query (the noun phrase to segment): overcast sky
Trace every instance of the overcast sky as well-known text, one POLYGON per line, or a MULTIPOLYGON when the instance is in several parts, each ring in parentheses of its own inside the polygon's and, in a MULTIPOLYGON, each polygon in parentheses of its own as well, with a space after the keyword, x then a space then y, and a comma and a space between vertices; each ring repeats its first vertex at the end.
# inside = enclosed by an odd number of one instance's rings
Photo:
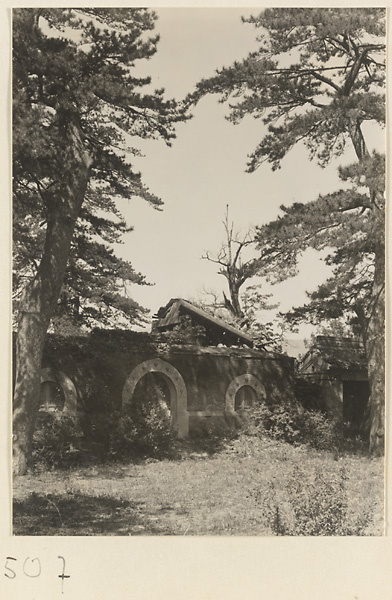
MULTIPOLYGON (((136 229, 124 238, 124 245, 115 251, 128 260, 155 285, 151 287, 132 286, 131 293, 135 299, 154 312, 174 297, 197 299, 204 289, 225 290, 225 278, 216 274, 216 266, 200 258, 204 252, 218 250, 225 236, 222 224, 226 205, 238 229, 245 231, 249 226, 266 223, 278 216, 280 205, 313 200, 320 194, 335 190, 339 184, 336 173, 338 163, 334 162, 325 169, 310 161, 304 147, 297 147, 284 159, 280 170, 273 173, 269 164, 262 165, 254 174, 245 173, 247 154, 253 151, 265 132, 262 121, 249 118, 235 126, 224 119, 228 107, 218 103, 216 97, 211 96, 202 100, 194 111, 194 119, 177 127, 177 138, 170 149, 162 142, 150 141, 140 145, 147 156, 138 162, 145 184, 164 201, 163 212, 156 211, 141 200, 135 199, 121 206, 126 219, 136 229)), ((157 31, 161 37, 156 55, 143 65, 143 72, 152 76, 155 87, 165 87, 168 97, 183 98, 201 78, 213 75, 215 69, 241 59, 257 47, 254 26, 241 23, 241 15, 257 14, 257 10, 233 8, 169 8, 158 10, 157 31)), ((286 310, 305 301, 305 289, 311 291, 325 278, 326 268, 311 250, 310 255, 303 259, 300 276, 268 289, 281 304, 280 309, 286 310)), ((369 145, 383 146, 383 135, 373 133, 369 145)), ((343 162, 355 161, 353 150, 347 149, 343 162)))

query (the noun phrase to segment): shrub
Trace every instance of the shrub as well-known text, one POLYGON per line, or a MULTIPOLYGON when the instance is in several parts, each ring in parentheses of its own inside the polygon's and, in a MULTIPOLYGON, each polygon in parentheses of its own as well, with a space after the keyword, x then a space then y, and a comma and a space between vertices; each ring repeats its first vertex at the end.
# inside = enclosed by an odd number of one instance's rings
POLYGON ((110 453, 112 458, 123 460, 146 457, 162 458, 171 455, 173 437, 170 431, 170 419, 166 413, 159 405, 151 405, 144 411, 127 412, 119 417, 116 429, 111 432, 110 441, 110 453))
POLYGON ((276 406, 273 409, 266 405, 262 405, 251 412, 250 420, 254 425, 258 434, 266 432, 275 439, 285 441, 289 443, 295 443, 300 442, 300 432, 297 423, 298 416, 293 409, 289 409, 284 406, 276 406))
POLYGON ((170 415, 167 409, 163 404, 159 391, 150 391, 149 395, 145 397, 143 401, 133 404, 125 412, 117 411, 92 413, 83 419, 83 429, 89 447, 101 461, 113 460, 129 460, 147 457, 162 457, 170 455, 173 437, 170 431, 170 415))
POLYGON ((82 446, 82 441, 83 435, 77 417, 68 416, 61 413, 49 413, 38 417, 37 428, 33 440, 33 450, 32 454, 33 462, 33 466, 37 467, 50 468, 69 467, 80 463, 84 454, 82 446))
POLYGON ((86 445, 93 459, 104 461, 110 458, 111 439, 115 431, 117 431, 120 415, 119 411, 105 411, 101 412, 92 412, 85 414, 81 417, 81 425, 86 445))
POLYGON ((298 425, 300 432, 302 442, 308 444, 312 447, 318 450, 327 450, 332 451, 340 448, 343 441, 342 432, 335 422, 323 413, 318 411, 305 411, 298 418, 298 425))
POLYGON ((348 509, 348 502, 346 485, 347 477, 344 467, 337 474, 317 470, 311 475, 296 465, 284 486, 278 489, 275 483, 269 482, 266 488, 256 488, 252 493, 257 503, 261 508, 264 518, 276 535, 299 536, 332 536, 365 535, 365 531, 371 520, 371 511, 369 506, 359 517, 352 517, 348 509))
POLYGON ((39 419, 34 437, 33 457, 34 465, 46 468, 63 468, 77 465, 83 462, 90 461, 137 460, 147 457, 161 458, 171 455, 173 437, 170 432, 170 415, 167 409, 163 406, 162 399, 151 393, 143 403, 133 406, 127 412, 113 411, 90 412, 77 418, 66 416, 61 413, 48 414, 39 419))
POLYGON ((293 444, 307 444, 319 450, 335 450, 340 446, 342 437, 340 432, 335 422, 330 419, 323 413, 319 411, 311 411, 305 410, 299 411, 294 407, 289 407, 282 405, 272 407, 264 404, 251 409, 249 413, 247 432, 253 435, 262 436, 266 434, 275 439, 287 442, 293 444))

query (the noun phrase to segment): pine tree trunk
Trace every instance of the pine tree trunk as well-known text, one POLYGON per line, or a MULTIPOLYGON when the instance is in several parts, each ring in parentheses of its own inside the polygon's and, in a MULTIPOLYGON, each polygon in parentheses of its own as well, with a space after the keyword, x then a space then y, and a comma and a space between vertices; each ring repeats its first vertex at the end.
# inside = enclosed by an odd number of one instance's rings
POLYGON ((46 200, 47 214, 47 227, 45 243, 42 258, 36 275, 25 290, 21 301, 16 344, 16 369, 13 405, 13 474, 25 474, 30 463, 35 422, 40 403, 40 384, 41 362, 47 329, 56 306, 61 289, 67 264, 74 229, 87 187, 91 160, 84 151, 78 129, 70 127, 70 150, 67 162, 64 166, 64 173, 60 183, 52 188, 46 200))
MULTIPOLYGON (((369 185, 369 189, 376 230, 377 241, 375 251, 375 268, 370 307, 368 312, 366 329, 364 335, 364 340, 367 362, 370 391, 369 405, 370 411, 370 426, 369 449, 374 456, 380 456, 384 453, 385 425, 385 215, 383 194, 385 186, 383 181, 381 185, 375 187, 373 182, 369 185)), ((350 136, 359 161, 369 156, 359 120, 351 122, 350 131, 350 136)))
MULTIPOLYGON (((38 411, 40 402, 40 380, 41 360, 45 333, 45 329, 41 322, 40 315, 23 311, 20 316, 16 344, 16 375, 13 406, 13 471, 15 475, 26 473, 31 458, 32 444, 36 415, 38 411)), ((33 296, 34 292, 26 294, 33 296)))
MULTIPOLYGON (((369 316, 365 338, 365 346, 367 358, 370 389, 369 407, 370 411, 370 430, 369 449, 372 455, 379 456, 384 453, 385 419, 385 301, 384 240, 378 242, 376 251, 375 268, 371 308, 369 316)), ((379 235, 382 236, 382 230, 379 235)))

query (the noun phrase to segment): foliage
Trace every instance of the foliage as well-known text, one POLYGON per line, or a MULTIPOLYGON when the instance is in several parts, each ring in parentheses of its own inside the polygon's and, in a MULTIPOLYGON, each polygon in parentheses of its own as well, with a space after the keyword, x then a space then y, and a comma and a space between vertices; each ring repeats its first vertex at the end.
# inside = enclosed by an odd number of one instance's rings
POLYGON ((94 403, 101 405, 99 409, 91 409, 93 403, 90 399, 90 409, 88 413, 74 417, 68 416, 61 413, 50 413, 40 416, 34 438, 33 459, 35 466, 50 468, 65 468, 89 462, 133 461, 148 457, 162 458, 173 453, 173 437, 170 431, 170 415, 158 390, 149 390, 149 395, 124 412, 110 409, 105 401, 94 403))
MULTIPOLYGON (((75 334, 82 325, 90 329, 96 326, 112 326, 143 322, 148 311, 136 303, 129 295, 130 285, 147 285, 145 278, 134 270, 130 263, 117 257, 112 246, 121 242, 121 234, 129 229, 115 219, 97 217, 95 213, 112 213, 121 218, 114 202, 108 200, 90 203, 91 214, 85 209, 81 212, 75 231, 61 293, 52 320, 54 330, 59 333, 75 334), (100 222, 99 229, 88 221, 100 222)), ((40 222, 33 222, 34 218, 30 213, 30 218, 18 214, 21 209, 17 200, 14 204, 13 263, 13 304, 14 318, 16 322, 22 294, 26 284, 34 277, 42 254, 45 237, 46 218, 43 214, 36 217, 40 222)), ((26 203, 22 210, 29 210, 30 203, 26 203)))
POLYGON ((269 131, 251 156, 248 170, 253 171, 265 161, 272 163, 273 168, 278 168, 285 155, 298 143, 304 143, 323 167, 333 157, 342 154, 347 140, 351 140, 360 162, 340 169, 345 188, 306 204, 296 203, 289 207, 281 207, 284 215, 270 224, 257 228, 255 237, 260 251, 259 270, 267 267, 272 280, 281 280, 295 274, 298 256, 309 246, 319 249, 337 248, 327 259, 327 263, 336 265, 334 276, 312 296, 312 303, 292 314, 290 322, 294 323, 308 314, 315 314, 314 319, 338 317, 348 310, 351 314, 362 301, 369 300, 373 284, 375 241, 382 239, 383 223, 384 157, 376 153, 369 155, 361 128, 362 123, 370 120, 383 126, 385 118, 385 46, 384 42, 385 12, 381 9, 265 9, 259 16, 248 19, 261 31, 258 37, 260 48, 243 61, 218 71, 216 76, 200 82, 195 93, 189 97, 189 102, 197 102, 207 93, 219 94, 221 102, 230 101, 230 120, 237 123, 247 115, 262 119, 269 131))
POLYGON ((222 447, 227 441, 236 437, 239 424, 238 419, 232 419, 228 417, 219 416, 215 417, 203 418, 192 423, 192 428, 190 434, 193 441, 201 448, 205 447, 210 450, 214 449, 215 452, 217 448, 222 447))
POLYGON ((342 445, 342 437, 343 433, 331 419, 320 411, 312 410, 299 410, 295 407, 281 405, 273 407, 263 404, 249 410, 248 419, 248 433, 261 437, 267 435, 274 439, 296 445, 305 444, 318 450, 337 451, 342 445))
POLYGON ((359 162, 340 169, 339 175, 345 185, 342 189, 317 199, 308 204, 295 203, 289 207, 282 207, 283 215, 271 223, 257 228, 256 237, 260 253, 259 268, 268 267, 273 279, 282 280, 295 274, 299 255, 307 248, 332 249, 326 261, 335 267, 333 276, 312 295, 310 304, 293 311, 289 320, 294 323, 310 315, 316 320, 340 318, 348 312, 358 320, 366 349, 371 390, 371 415, 370 446, 375 453, 382 453, 384 434, 385 369, 384 364, 385 286, 384 191, 385 187, 384 156, 368 151, 363 130, 364 122, 383 127, 385 122, 385 10, 378 8, 280 8, 263 10, 259 15, 248 19, 260 32, 258 36, 259 48, 242 61, 217 71, 216 75, 199 83, 195 92, 188 97, 189 104, 194 104, 207 94, 218 94, 221 102, 228 102, 230 107, 229 120, 236 124, 249 115, 261 120, 265 126, 262 139, 250 157, 247 170, 251 172, 267 161, 275 170, 295 145, 303 144, 313 158, 323 167, 333 158, 342 156, 348 141, 352 146, 359 162))
POLYGON ((45 245, 49 223, 59 217, 57 190, 63 183, 71 166, 72 144, 77 143, 71 129, 74 124, 79 130, 84 151, 91 161, 88 185, 75 227, 55 320, 58 327, 70 321, 90 327, 118 323, 125 325, 144 318, 145 312, 129 295, 130 284, 146 284, 144 277, 135 271, 130 263, 114 255, 113 245, 121 242, 121 235, 133 229, 124 220, 118 207, 119 200, 140 196, 155 208, 160 208, 162 201, 143 184, 141 176, 132 163, 141 153, 134 145, 136 138, 163 139, 169 146, 174 136, 173 124, 183 117, 174 100, 165 100, 163 89, 151 90, 151 78, 137 76, 137 63, 150 58, 156 52, 158 36, 147 36, 154 28, 156 14, 146 9, 85 8, 69 9, 14 9, 13 70, 14 297, 14 309, 18 310, 22 292, 26 285, 36 274, 43 255, 49 249, 45 245))
MULTIPOLYGON (((348 325, 364 334, 371 311, 375 264, 375 255, 377 243, 383 236, 383 215, 374 213, 369 192, 359 184, 356 177, 352 179, 347 175, 346 180, 350 185, 350 189, 342 189, 306 204, 296 203, 289 207, 282 206, 283 215, 277 220, 259 228, 259 235, 263 242, 264 259, 269 262, 272 280, 278 281, 287 276, 288 269, 293 275, 296 271, 298 258, 306 248, 312 247, 318 250, 328 250, 326 262, 333 267, 333 274, 315 291, 308 295, 310 302, 287 313, 285 317, 288 322, 294 325, 305 319, 315 324, 325 321, 346 320, 348 325)), ((384 158, 375 152, 371 157, 363 161, 360 167, 372 168, 374 181, 378 182, 378 190, 382 189, 385 174, 384 158)))
POLYGON ((103 461, 124 460, 137 460, 147 457, 163 457, 171 453, 173 437, 170 431, 170 415, 158 390, 149 389, 149 396, 142 398, 140 402, 135 402, 125 411, 119 411, 107 410, 103 412, 91 413, 84 418, 83 429, 89 445, 99 459, 103 461))
POLYGON ((273 294, 264 294, 260 292, 260 283, 248 286, 242 295, 242 300, 244 312, 246 316, 248 331, 252 336, 255 349, 279 352, 283 353, 283 342, 287 325, 282 319, 276 318, 271 321, 262 321, 260 317, 260 311, 270 310, 277 308, 280 304, 273 304, 268 300, 273 294))
POLYGON ((318 450, 337 451, 343 446, 343 433, 337 424, 323 412, 314 410, 309 412, 305 410, 299 420, 299 427, 302 439, 308 445, 318 450))
POLYGON ((266 488, 259 486, 252 492, 256 501, 262 509, 264 518, 268 521, 272 530, 276 535, 297 536, 333 536, 366 535, 366 530, 372 519, 372 508, 369 501, 366 511, 354 517, 350 515, 348 506, 347 483, 348 477, 344 467, 337 472, 329 472, 319 469, 311 474, 297 464, 283 487, 277 487, 275 482, 269 482, 266 488))
POLYGON ((272 8, 248 19, 259 31, 259 49, 243 60, 217 71, 216 76, 201 81, 188 99, 191 104, 209 93, 219 94, 221 102, 230 101, 230 121, 238 124, 247 114, 262 120, 269 131, 249 158, 248 169, 253 171, 265 161, 269 161, 274 169, 278 168, 282 159, 298 141, 302 141, 320 164, 325 165, 332 155, 342 155, 347 139, 351 137, 353 119, 359 124, 371 120, 383 124, 385 117, 383 93, 385 80, 385 10, 378 8, 351 9, 343 8, 272 8))
POLYGON ((173 438, 170 432, 170 420, 166 414, 159 405, 152 405, 147 409, 140 413, 122 415, 118 421, 116 429, 111 432, 110 449, 111 458, 117 460, 125 460, 148 457, 159 458, 163 458, 171 455, 173 438))
POLYGON ((343 318, 340 319, 336 319, 326 322, 321 322, 316 329, 314 333, 312 333, 309 339, 305 339, 304 343, 307 350, 315 343, 317 336, 336 337, 341 338, 349 338, 354 339, 359 337, 358 327, 353 322, 343 318))
MULTIPOLYGON (((343 464, 347 478, 344 482, 347 520, 343 525, 346 532, 370 535, 383 535, 383 461, 355 454, 346 455, 339 461, 330 452, 317 452, 302 446, 295 446, 271 439, 242 435, 217 449, 212 457, 208 448, 201 452, 188 441, 181 441, 181 447, 191 450, 179 460, 148 460, 139 462, 95 464, 70 470, 30 474, 13 480, 14 490, 13 531, 15 535, 219 535, 271 536, 280 532, 273 528, 277 505, 287 528, 293 524, 291 518, 295 495, 289 503, 286 487, 296 474, 304 497, 312 495, 317 503, 317 491, 311 488, 318 472, 326 482, 340 482, 343 464), (357 523, 370 522, 365 530, 358 531, 357 523)), ((315 508, 328 507, 328 487, 320 483, 318 488, 326 499, 315 508)), ((314 522, 315 515, 311 514, 307 517, 314 522)))
POLYGON ((94 462, 133 461, 149 457, 162 458, 171 454, 172 450, 172 438, 167 420, 158 407, 152 407, 146 414, 97 413, 88 418, 82 418, 80 422, 75 418, 62 416, 46 415, 44 419, 39 420, 34 438, 33 451, 33 463, 35 468, 56 469, 63 469, 94 462))
POLYGON ((18 331, 16 343, 16 369, 13 405, 13 466, 15 474, 26 473, 31 457, 32 440, 39 403, 41 359, 47 331, 57 311, 61 325, 70 333, 69 319, 87 326, 129 324, 144 316, 139 306, 127 296, 129 284, 146 282, 129 264, 116 258, 111 247, 128 228, 117 209, 117 201, 139 197, 157 209, 162 203, 144 184, 135 164, 142 153, 134 146, 136 139, 161 140, 169 145, 174 137, 174 125, 186 117, 175 101, 164 99, 164 89, 153 89, 151 78, 139 76, 138 65, 156 52, 158 37, 150 35, 156 20, 155 12, 142 8, 20 8, 14 10, 13 27, 13 181, 17 267, 21 277, 15 279, 18 302, 18 331), (34 239, 29 241, 31 222, 34 239))
POLYGON ((162 343, 167 343, 168 345, 185 344, 192 344, 207 345, 206 329, 201 325, 193 325, 191 317, 188 315, 180 315, 178 324, 175 325, 172 330, 161 332, 154 331, 154 339, 162 343))
POLYGON ((48 469, 65 468, 69 468, 81 463, 83 460, 84 454, 82 444, 83 435, 77 418, 65 415, 61 413, 48 413, 39 417, 38 426, 33 439, 33 463, 35 467, 48 469))

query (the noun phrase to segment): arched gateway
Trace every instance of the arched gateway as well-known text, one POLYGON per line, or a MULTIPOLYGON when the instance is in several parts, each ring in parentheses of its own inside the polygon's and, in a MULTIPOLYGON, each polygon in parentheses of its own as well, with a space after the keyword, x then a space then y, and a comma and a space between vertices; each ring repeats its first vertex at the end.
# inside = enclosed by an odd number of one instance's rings
POLYGON ((141 363, 134 368, 128 377, 125 383, 122 394, 122 404, 123 408, 130 404, 137 384, 147 373, 158 373, 163 375, 168 385, 170 396, 171 429, 180 438, 188 436, 189 430, 189 416, 187 408, 187 392, 185 383, 181 375, 174 366, 159 358, 155 358, 141 363))

